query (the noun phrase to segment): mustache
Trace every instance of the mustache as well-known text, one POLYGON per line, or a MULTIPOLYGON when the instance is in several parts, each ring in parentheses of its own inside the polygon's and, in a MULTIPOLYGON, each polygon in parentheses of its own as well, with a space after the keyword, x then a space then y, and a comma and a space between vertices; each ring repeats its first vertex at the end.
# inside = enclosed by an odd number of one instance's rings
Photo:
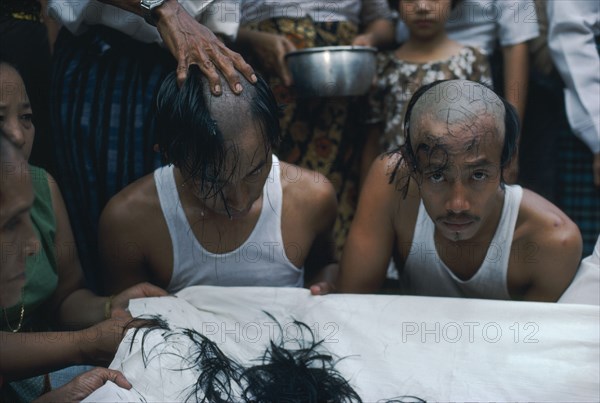
POLYGON ((449 221, 450 222, 457 222, 472 221, 476 222, 480 221, 481 218, 477 216, 471 214, 465 213, 453 213, 451 212, 447 214, 442 216, 438 216, 436 219, 437 222, 449 221))

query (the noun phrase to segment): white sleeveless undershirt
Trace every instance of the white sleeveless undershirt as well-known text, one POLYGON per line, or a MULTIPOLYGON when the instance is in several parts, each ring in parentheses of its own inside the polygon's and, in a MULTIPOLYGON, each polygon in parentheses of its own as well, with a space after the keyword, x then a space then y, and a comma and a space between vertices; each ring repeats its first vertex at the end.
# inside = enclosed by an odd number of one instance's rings
MULTIPOLYGON (((407 294, 450 297, 464 297, 509 300, 510 296, 507 286, 507 272, 514 232, 522 196, 522 189, 519 185, 507 186, 505 188, 505 197, 500 220, 493 238, 489 246, 483 263, 472 277, 467 280, 461 280, 449 269, 439 256, 434 240, 435 224, 427 213, 421 201, 413 239, 409 254, 399 274, 402 292, 407 294)), ((444 254, 460 253, 458 250, 454 251, 448 250, 444 254)), ((473 243, 472 248, 479 247, 473 243)), ((471 256, 464 256, 466 260, 471 256)))
POLYGON ((263 189, 262 207, 258 220, 248 239, 239 247, 233 251, 221 254, 215 254, 208 251, 197 240, 191 228, 181 204, 174 177, 174 167, 170 165, 155 170, 154 177, 160 203, 168 228, 173 250, 173 273, 166 291, 173 293, 191 285, 246 286, 262 286, 303 287, 304 271, 296 267, 288 258, 284 250, 281 228, 281 222, 283 198, 279 162, 274 154, 272 167, 263 189))

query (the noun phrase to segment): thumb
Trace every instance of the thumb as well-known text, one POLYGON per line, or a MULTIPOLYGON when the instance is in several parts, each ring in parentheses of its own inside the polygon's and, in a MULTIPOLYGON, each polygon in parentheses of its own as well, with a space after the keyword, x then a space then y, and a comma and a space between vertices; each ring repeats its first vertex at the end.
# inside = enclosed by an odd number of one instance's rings
POLYGON ((150 283, 143 283, 142 286, 143 292, 145 296, 150 297, 154 297, 167 296, 168 292, 162 288, 161 288, 150 283))
POLYGON ((323 281, 312 285, 310 288, 311 295, 326 295, 333 292, 333 287, 328 283, 323 281))
POLYGON ((121 372, 108 369, 111 373, 111 378, 109 379, 120 387, 127 389, 131 389, 132 387, 131 383, 129 382, 121 372))

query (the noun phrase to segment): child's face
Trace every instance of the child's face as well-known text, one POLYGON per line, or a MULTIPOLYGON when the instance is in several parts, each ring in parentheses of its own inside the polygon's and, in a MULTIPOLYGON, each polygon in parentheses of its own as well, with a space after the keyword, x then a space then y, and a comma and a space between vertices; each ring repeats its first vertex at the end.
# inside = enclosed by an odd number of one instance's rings
POLYGON ((34 138, 35 130, 33 123, 33 114, 25 86, 21 77, 17 71, 9 65, 2 63, 0 66, 0 123, 3 134, 22 152, 26 159, 29 159, 34 138))
POLYGON ((422 39, 426 39, 434 36, 443 31, 451 9, 451 0, 400 0, 399 7, 400 16, 407 26, 410 32, 411 36, 422 39))

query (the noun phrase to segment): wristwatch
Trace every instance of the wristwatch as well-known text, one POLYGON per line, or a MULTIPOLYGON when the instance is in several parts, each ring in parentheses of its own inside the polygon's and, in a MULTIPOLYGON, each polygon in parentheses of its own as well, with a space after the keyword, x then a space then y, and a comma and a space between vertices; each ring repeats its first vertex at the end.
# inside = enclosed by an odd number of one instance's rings
POLYGON ((142 14, 146 22, 151 25, 156 26, 157 22, 152 12, 158 7, 162 5, 166 0, 140 0, 140 4, 143 14, 142 14))

